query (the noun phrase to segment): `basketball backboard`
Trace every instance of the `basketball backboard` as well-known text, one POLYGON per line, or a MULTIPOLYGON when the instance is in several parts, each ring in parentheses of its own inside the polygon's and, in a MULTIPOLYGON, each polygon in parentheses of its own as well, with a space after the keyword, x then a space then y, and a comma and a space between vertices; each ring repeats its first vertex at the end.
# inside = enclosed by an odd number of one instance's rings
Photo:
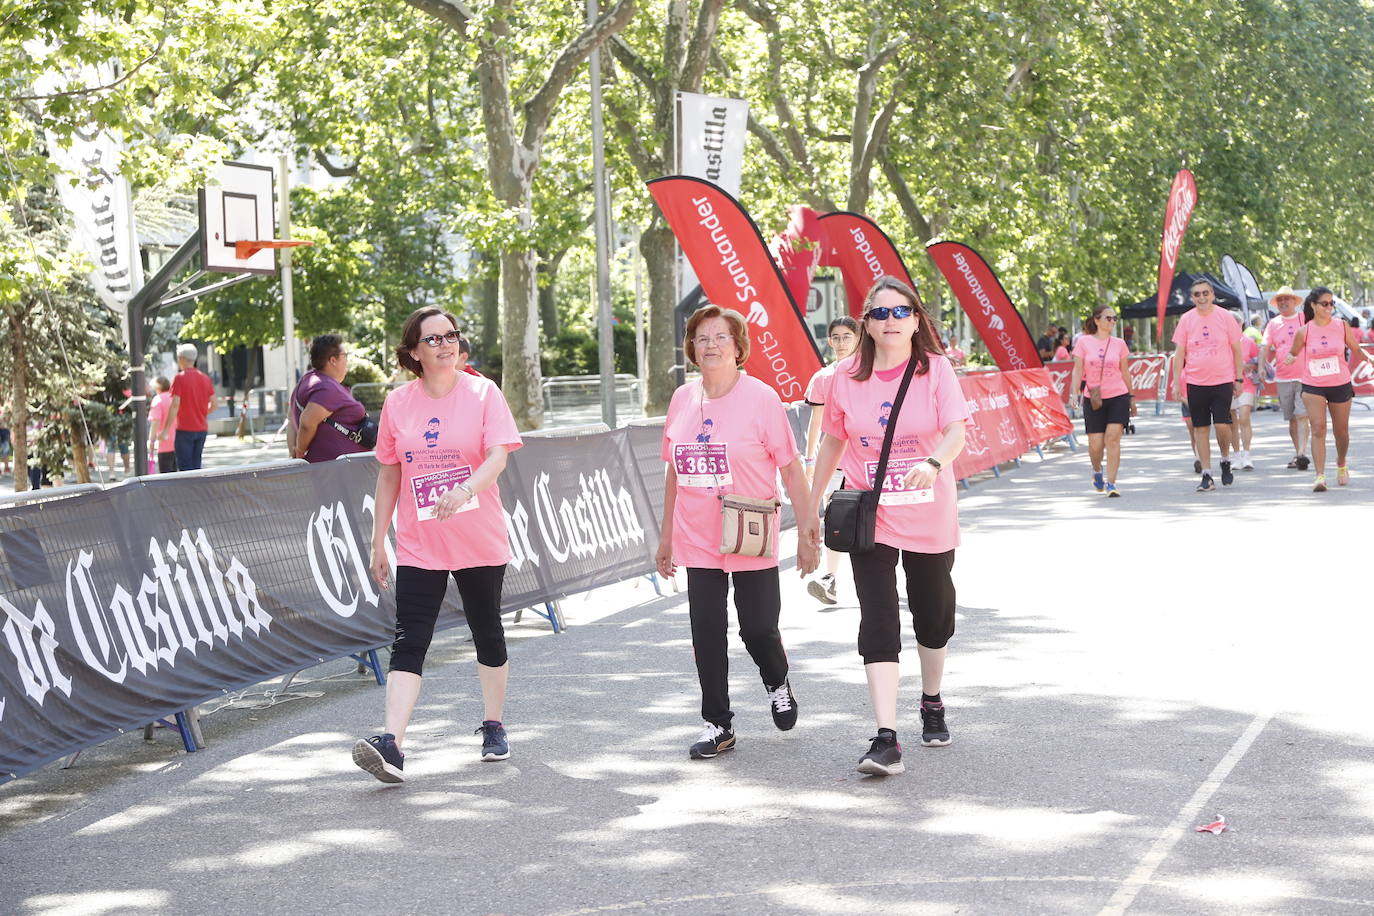
POLYGON ((271 167, 226 161, 213 171, 211 183, 199 191, 202 266, 205 271, 236 273, 272 274, 276 272, 276 257, 271 247, 259 250, 245 258, 239 258, 236 243, 242 240, 271 240, 275 234, 274 172, 271 167))

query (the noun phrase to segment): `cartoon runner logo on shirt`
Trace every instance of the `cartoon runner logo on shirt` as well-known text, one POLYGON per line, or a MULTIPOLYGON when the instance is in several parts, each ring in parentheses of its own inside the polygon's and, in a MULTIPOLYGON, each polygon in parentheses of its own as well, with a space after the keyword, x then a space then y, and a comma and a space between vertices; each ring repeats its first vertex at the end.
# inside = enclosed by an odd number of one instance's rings
POLYGON ((437 448, 439 440, 439 431, 440 421, 436 416, 428 421, 428 429, 422 434, 427 448, 437 448))
POLYGON ((695 441, 699 443, 710 443, 713 430, 713 421, 710 419, 703 419, 701 426, 701 430, 696 437, 695 441))
POLYGON ((878 419, 878 423, 880 427, 886 428, 889 422, 891 411, 893 406, 891 402, 885 401, 880 406, 880 411, 878 419))

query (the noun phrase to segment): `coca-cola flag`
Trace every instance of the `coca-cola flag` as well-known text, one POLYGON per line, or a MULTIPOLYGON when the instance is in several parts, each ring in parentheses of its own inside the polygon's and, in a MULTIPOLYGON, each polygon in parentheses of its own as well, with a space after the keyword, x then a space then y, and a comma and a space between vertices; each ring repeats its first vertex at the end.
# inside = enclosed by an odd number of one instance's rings
MULTIPOLYGON (((1131 357, 1128 364, 1130 392, 1137 401, 1153 401, 1162 397, 1161 383, 1167 376, 1167 357, 1163 354, 1145 354, 1131 357)), ((1063 404, 1068 405, 1070 392, 1069 388, 1074 361, 1046 362, 1045 367, 1058 398, 1063 404)))
POLYGON ((748 322, 752 347, 745 369, 774 388, 785 403, 801 399, 812 375, 822 367, 821 356, 755 223, 735 199, 711 182, 684 176, 672 176, 649 181, 648 187, 698 277, 707 298, 714 304, 741 312, 748 322))
POLYGON ((845 284, 849 313, 856 318, 860 317, 864 299, 876 280, 887 274, 899 279, 915 290, 916 286, 891 240, 873 221, 862 215, 845 211, 839 211, 820 216, 820 224, 827 233, 829 255, 821 261, 823 265, 839 267, 845 284))
POLYGON ((954 462, 955 478, 963 479, 1019 457, 1028 448, 1022 428, 1018 421, 1007 384, 1002 373, 984 372, 966 375, 959 380, 970 415, 965 425, 965 447, 954 462))
POLYGON ((970 320, 974 324, 998 367, 1004 371, 1035 368, 1043 365, 1030 332, 991 268, 977 252, 965 245, 955 242, 937 242, 926 247, 928 253, 945 278, 970 320))
POLYGON ((1197 200, 1197 190, 1193 176, 1188 169, 1180 169, 1174 179, 1167 202, 1162 237, 1157 296, 1157 338, 1163 340, 1165 313, 1182 240, 1197 200))
POLYGON ((815 271, 827 246, 826 233, 819 221, 819 216, 813 209, 800 205, 789 206, 789 225, 780 233, 775 235, 770 247, 794 301, 800 306, 803 313, 810 312, 810 290, 815 271))
POLYGON ((1064 405, 1054 387, 1048 370, 1041 368, 1006 372, 1003 376, 1028 446, 1034 446, 1071 433, 1072 423, 1064 409, 1064 405))

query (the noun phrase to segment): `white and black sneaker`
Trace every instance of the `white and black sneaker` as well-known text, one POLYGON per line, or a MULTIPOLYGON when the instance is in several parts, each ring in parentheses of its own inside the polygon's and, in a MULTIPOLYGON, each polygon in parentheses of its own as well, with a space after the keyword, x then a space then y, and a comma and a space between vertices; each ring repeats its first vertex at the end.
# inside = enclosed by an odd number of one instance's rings
POLYGON ((952 741, 950 733, 945 720, 945 707, 941 704, 928 703, 923 701, 920 710, 923 725, 922 734, 922 745, 928 747, 942 747, 950 745, 952 741))
POLYGON ((825 574, 818 578, 809 581, 807 587, 808 593, 822 603, 828 605, 837 605, 837 598, 835 578, 834 574, 825 574))
POLYGON ((1209 472, 1203 472, 1201 479, 1196 489, 1197 492, 1209 492, 1217 489, 1212 476, 1209 472))
POLYGON ((352 749, 352 759, 356 765, 382 782, 392 784, 404 782, 403 766, 404 756, 396 745, 394 735, 386 733, 357 741, 352 749))
POLYGON ((798 709, 796 701, 791 689, 789 680, 784 680, 783 684, 776 688, 767 688, 771 714, 776 727, 780 730, 789 730, 794 727, 798 714, 798 709))
POLYGON ((711 759, 724 752, 734 749, 736 741, 735 734, 731 728, 724 728, 706 721, 704 729, 699 740, 690 747, 689 754, 692 759, 711 759))
POLYGON ((903 773, 905 768, 902 759, 901 746, 895 739, 880 735, 872 739, 871 748, 861 759, 857 767, 858 772, 870 775, 888 776, 903 773))

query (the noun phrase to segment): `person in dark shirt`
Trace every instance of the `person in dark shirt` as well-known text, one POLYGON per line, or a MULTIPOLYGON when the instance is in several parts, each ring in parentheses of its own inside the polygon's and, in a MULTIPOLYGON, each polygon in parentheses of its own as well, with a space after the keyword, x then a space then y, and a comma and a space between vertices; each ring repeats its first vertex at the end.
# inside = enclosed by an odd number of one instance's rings
POLYGON ((303 375, 292 394, 287 438, 291 456, 314 463, 333 460, 341 455, 366 451, 365 447, 348 436, 338 426, 355 431, 367 416, 366 407, 356 399, 342 383, 348 369, 348 353, 341 336, 337 334, 322 334, 313 339, 310 351, 311 369, 303 375))

